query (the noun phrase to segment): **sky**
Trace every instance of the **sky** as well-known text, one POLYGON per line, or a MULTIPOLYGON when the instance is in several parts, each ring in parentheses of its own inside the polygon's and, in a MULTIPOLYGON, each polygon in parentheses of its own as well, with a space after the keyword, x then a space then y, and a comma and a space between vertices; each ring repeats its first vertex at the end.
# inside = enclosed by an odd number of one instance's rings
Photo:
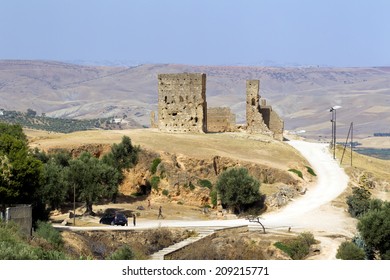
POLYGON ((34 59, 94 62, 98 64, 115 63, 167 63, 201 65, 266 65, 289 66, 333 66, 337 67, 390 66, 390 1, 386 0, 196 0, 9 0, 0 0, 0 59, 34 59))

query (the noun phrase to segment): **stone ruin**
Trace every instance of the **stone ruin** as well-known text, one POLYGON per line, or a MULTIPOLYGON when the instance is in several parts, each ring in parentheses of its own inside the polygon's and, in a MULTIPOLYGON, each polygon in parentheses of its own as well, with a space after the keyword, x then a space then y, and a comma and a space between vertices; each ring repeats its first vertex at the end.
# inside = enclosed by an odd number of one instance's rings
MULTIPOLYGON (((158 74, 158 120, 156 121, 154 112, 151 112, 151 127, 156 128, 163 132, 177 132, 181 133, 192 132, 202 133, 211 132, 229 132, 238 131, 235 114, 231 112, 230 108, 207 108, 206 95, 206 75, 202 73, 182 73, 178 74, 158 74)), ((251 134, 266 134, 271 136, 282 142, 283 138, 284 122, 272 108, 272 107, 266 104, 266 100, 259 97, 259 80, 247 80, 246 85, 246 131, 251 134)))
POLYGON ((246 93, 247 97, 246 102, 246 112, 247 132, 252 134, 256 134, 256 133, 272 135, 275 139, 281 141, 283 140, 284 122, 272 108, 272 106, 268 106, 265 99, 261 99, 259 95, 259 80, 246 80, 246 93))
POLYGON ((237 131, 236 122, 236 116, 235 114, 231 112, 230 108, 224 107, 215 107, 213 108, 208 108, 207 111, 207 132, 211 132, 215 133, 220 132, 232 132, 237 131))
POLYGON ((184 73, 180 74, 158 74, 158 127, 160 131, 167 132, 207 132, 207 114, 206 91, 206 75, 202 73, 184 73))

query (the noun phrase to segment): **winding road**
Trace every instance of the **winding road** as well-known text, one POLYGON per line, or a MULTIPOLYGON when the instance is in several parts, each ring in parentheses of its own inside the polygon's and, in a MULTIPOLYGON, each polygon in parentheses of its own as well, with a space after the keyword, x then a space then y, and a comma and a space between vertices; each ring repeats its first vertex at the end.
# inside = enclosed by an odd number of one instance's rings
MULTIPOLYGON (((335 259, 336 252, 339 245, 347 237, 353 237, 356 226, 355 221, 343 209, 332 206, 332 201, 342 193, 348 186, 348 177, 344 171, 332 157, 328 148, 328 144, 314 143, 296 140, 286 142, 301 153, 309 162, 317 174, 317 182, 313 186, 309 187, 305 195, 300 196, 286 206, 277 211, 263 215, 261 221, 268 230, 285 230, 290 227, 293 232, 311 231, 315 236, 315 238, 321 241, 321 254, 312 258, 315 259, 335 259)), ((258 226, 244 219, 234 219, 232 220, 199 220, 195 221, 171 220, 142 220, 137 223, 137 229, 144 229, 160 227, 227 227, 245 225, 252 227, 258 226)), ((102 227, 89 227, 84 230, 102 230, 102 227)), ((109 230, 124 230, 124 227, 108 227, 109 230)), ((83 228, 78 227, 77 230, 83 230, 83 228)), ((71 226, 65 228, 72 230, 71 226)))

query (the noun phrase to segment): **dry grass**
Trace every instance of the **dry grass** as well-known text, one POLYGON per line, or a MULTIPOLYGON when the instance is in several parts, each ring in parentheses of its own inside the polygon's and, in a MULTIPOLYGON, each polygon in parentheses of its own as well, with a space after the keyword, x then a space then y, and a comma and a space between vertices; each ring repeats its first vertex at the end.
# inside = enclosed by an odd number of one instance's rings
POLYGON ((271 167, 287 170, 292 165, 296 163, 307 164, 306 160, 295 150, 285 143, 272 140, 264 136, 250 136, 245 133, 200 134, 175 134, 161 133, 154 129, 136 129, 132 130, 105 131, 101 130, 77 132, 68 134, 52 133, 42 131, 24 130, 29 138, 31 146, 46 150, 54 148, 59 148, 74 147, 87 144, 110 144, 120 142, 123 135, 129 136, 132 140, 133 144, 158 152, 167 152, 177 154, 182 154, 190 157, 199 158, 208 158, 214 156, 222 156, 234 159, 267 165, 271 167))

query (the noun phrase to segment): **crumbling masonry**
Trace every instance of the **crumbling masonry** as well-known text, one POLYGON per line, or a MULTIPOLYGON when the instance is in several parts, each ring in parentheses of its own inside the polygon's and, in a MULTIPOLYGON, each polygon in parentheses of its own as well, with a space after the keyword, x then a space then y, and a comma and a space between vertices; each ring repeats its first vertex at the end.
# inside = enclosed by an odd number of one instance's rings
MULTIPOLYGON (((151 113, 151 126, 156 127, 163 132, 180 132, 178 133, 193 132, 201 133, 208 132, 228 132, 237 130, 235 116, 229 108, 211 108, 207 109, 206 94, 206 75, 202 73, 184 73, 180 74, 158 74, 158 120, 156 123, 154 112, 151 113)), ((246 128, 247 132, 253 134, 266 134, 271 136, 278 140, 283 141, 284 122, 278 115, 271 106, 267 106, 265 99, 261 99, 259 95, 259 80, 248 80, 246 83, 246 128)))
POLYGON ((259 95, 259 80, 246 80, 246 93, 247 97, 246 104, 246 110, 247 132, 253 134, 257 133, 264 134, 272 135, 276 140, 282 141, 283 139, 284 122, 272 108, 272 106, 267 106, 265 99, 261 99, 259 95))
POLYGON ((158 127, 160 131, 167 132, 207 132, 207 114, 206 91, 206 75, 202 73, 184 73, 182 74, 162 74, 158 75, 158 127))

